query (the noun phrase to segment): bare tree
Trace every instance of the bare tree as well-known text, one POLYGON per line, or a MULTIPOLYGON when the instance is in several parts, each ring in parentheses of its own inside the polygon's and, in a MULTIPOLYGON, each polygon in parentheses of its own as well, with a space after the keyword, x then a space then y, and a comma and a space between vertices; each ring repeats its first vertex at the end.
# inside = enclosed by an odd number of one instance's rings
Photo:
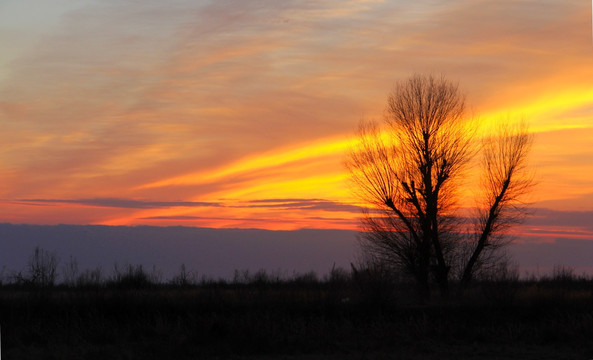
POLYGON ((73 286, 76 284, 76 280, 79 272, 79 268, 77 259, 71 255, 69 261, 63 264, 62 269, 62 283, 68 286, 73 286))
MULTIPOLYGON (((351 153, 346 162, 356 192, 362 199, 375 207, 380 213, 369 213, 363 218, 362 249, 382 261, 404 270, 415 278, 423 296, 428 296, 430 275, 434 277, 442 296, 449 294, 449 276, 451 264, 459 255, 459 243, 470 244, 459 229, 457 209, 459 186, 464 177, 466 167, 477 152, 475 122, 467 121, 465 99, 458 86, 441 77, 415 75, 406 81, 398 83, 388 99, 384 128, 372 123, 362 123, 359 130, 359 144, 351 153)), ((490 240, 504 221, 508 205, 529 188, 529 184, 515 184, 515 175, 523 170, 529 146, 529 140, 521 147, 513 146, 512 138, 523 144, 521 136, 515 137, 503 134, 484 145, 485 162, 492 164, 487 172, 495 198, 488 205, 496 216, 487 215, 480 230, 483 235, 475 241, 475 247, 464 271, 468 272, 469 280, 485 249, 496 242, 490 240), (518 162, 507 177, 497 175, 505 165, 504 161, 510 162, 510 166, 518 162), (499 157, 505 158, 502 165, 495 163, 499 157), (504 199, 496 201, 500 194, 504 199)))
POLYGON ((57 271, 59 260, 55 253, 51 253, 41 248, 36 247, 33 253, 30 257, 27 265, 28 273, 28 281, 33 284, 43 286, 53 286, 58 276, 57 271))
POLYGON ((472 246, 473 250, 465 265, 461 279, 462 288, 467 287, 475 272, 494 252, 508 243, 508 239, 505 235, 506 228, 521 221, 526 213, 526 205, 520 200, 533 188, 533 180, 527 168, 527 157, 533 141, 533 136, 529 134, 526 124, 522 123, 514 128, 504 124, 496 135, 484 139, 482 154, 482 172, 483 205, 478 208, 475 218, 475 234, 472 246))

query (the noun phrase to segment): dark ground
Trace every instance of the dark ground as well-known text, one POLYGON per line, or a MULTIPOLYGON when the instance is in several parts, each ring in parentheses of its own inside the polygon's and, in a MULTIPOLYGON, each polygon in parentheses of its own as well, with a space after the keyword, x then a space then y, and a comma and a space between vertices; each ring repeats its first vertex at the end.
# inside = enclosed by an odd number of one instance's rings
POLYGON ((204 283, 199 285, 109 284, 73 287, 58 286, 46 287, 13 284, 0 286, 0 318, 4 359, 107 359, 372 359, 593 359, 593 284, 590 280, 487 283, 479 283, 467 294, 444 301, 437 297, 420 304, 408 284, 386 285, 343 278, 324 282, 306 278, 288 281, 254 281, 242 284, 204 283))

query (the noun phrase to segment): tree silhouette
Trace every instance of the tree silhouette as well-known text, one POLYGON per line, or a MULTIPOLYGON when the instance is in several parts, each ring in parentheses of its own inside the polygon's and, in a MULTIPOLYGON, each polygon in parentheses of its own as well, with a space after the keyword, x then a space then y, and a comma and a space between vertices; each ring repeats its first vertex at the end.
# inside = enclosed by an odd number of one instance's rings
POLYGON ((363 219, 362 246, 367 256, 403 270, 415 278, 422 296, 429 296, 431 274, 439 288, 441 295, 448 296, 451 264, 462 263, 461 286, 466 287, 478 269, 488 261, 505 244, 502 229, 520 219, 522 213, 517 201, 531 188, 531 182, 525 177, 526 169, 525 165, 531 142, 526 126, 503 128, 500 133, 484 140, 481 147, 477 135, 477 123, 466 119, 465 98, 456 85, 441 77, 415 75, 406 81, 398 83, 388 98, 384 127, 369 122, 361 123, 359 130, 359 143, 351 152, 346 162, 355 191, 365 201, 375 206, 379 213, 367 213, 363 219), (464 221, 458 213, 458 194, 469 163, 480 151, 483 155, 485 195, 474 222, 475 228, 468 232, 460 231, 464 221))

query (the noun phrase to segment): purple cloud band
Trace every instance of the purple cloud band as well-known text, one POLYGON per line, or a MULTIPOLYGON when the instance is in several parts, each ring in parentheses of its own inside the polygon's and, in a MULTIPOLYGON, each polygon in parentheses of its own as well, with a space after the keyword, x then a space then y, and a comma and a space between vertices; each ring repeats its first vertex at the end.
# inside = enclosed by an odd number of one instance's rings
POLYGON ((101 207, 137 209, 152 209, 176 207, 216 207, 239 208, 258 208, 281 209, 310 210, 337 211, 359 213, 365 208, 355 205, 323 199, 263 199, 243 201, 205 202, 179 201, 151 201, 117 198, 92 198, 88 199, 21 199, 13 202, 20 204, 35 206, 49 206, 59 204, 71 204, 101 207))

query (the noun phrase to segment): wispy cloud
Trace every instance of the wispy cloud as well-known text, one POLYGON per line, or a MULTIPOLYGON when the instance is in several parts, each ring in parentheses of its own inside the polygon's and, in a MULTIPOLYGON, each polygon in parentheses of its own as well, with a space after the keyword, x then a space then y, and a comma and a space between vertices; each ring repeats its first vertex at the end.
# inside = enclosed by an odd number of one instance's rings
POLYGON ((294 210, 316 210, 336 212, 348 212, 360 214, 363 210, 367 208, 356 205, 321 199, 261 199, 244 201, 240 200, 224 199, 218 202, 173 201, 157 201, 109 198, 95 198, 93 199, 25 199, 15 200, 12 202, 24 205, 39 206, 49 206, 63 204, 71 204, 87 206, 120 208, 135 209, 153 209, 179 207, 186 208, 223 207, 230 208, 250 208, 294 210))
POLYGON ((315 210, 349 212, 359 214, 364 210, 369 208, 355 205, 320 199, 264 199, 260 200, 252 200, 238 203, 237 207, 257 208, 271 208, 306 210, 315 210))
POLYGON ((356 214, 358 210, 344 182, 343 155, 349 145, 348 136, 361 118, 381 118, 386 95, 395 81, 416 72, 441 72, 460 83, 474 109, 488 122, 502 114, 525 115, 539 133, 533 157, 544 179, 538 192, 539 200, 566 199, 592 192, 590 137, 592 133, 593 69, 590 59, 590 6, 582 1, 543 2, 523 1, 295 1, 224 1, 207 2, 146 0, 141 2, 77 2, 39 3, 34 14, 20 5, 3 6, 0 21, 6 28, 0 38, 3 55, 0 66, 0 198, 7 199, 1 212, 25 221, 57 221, 61 213, 12 207, 28 204, 70 206, 66 221, 90 222, 91 209, 78 219, 77 207, 94 207, 97 222, 134 222, 138 218, 175 215, 143 212, 177 208, 187 211, 216 206, 239 218, 258 217, 258 211, 300 211, 301 219, 318 217, 318 210, 356 214), (218 203, 221 198, 237 198, 237 204, 218 203), (295 201, 256 202, 259 198, 295 201))
POLYGON ((69 200, 59 199, 23 199, 15 201, 16 203, 30 205, 47 205, 70 204, 89 206, 119 208, 136 209, 151 209, 177 207, 218 207, 222 204, 214 202, 197 202, 179 201, 175 202, 165 201, 147 201, 126 199, 106 198, 96 198, 94 199, 73 199, 69 200))
POLYGON ((543 208, 533 209, 533 215, 529 217, 528 224, 531 225, 549 227, 562 227, 565 229, 570 228, 574 231, 578 230, 587 231, 590 235, 593 241, 593 210, 585 211, 563 211, 543 208))

